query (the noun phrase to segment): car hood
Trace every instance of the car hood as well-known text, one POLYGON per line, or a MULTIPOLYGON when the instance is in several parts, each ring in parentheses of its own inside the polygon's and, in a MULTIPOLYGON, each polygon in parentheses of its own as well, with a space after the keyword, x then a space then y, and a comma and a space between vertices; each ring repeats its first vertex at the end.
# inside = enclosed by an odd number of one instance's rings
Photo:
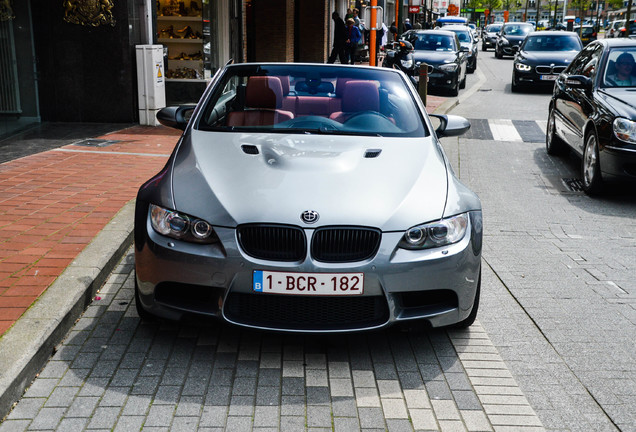
POLYGON ((452 62, 454 62, 456 58, 456 52, 427 51, 423 50, 413 51, 414 60, 417 62, 424 62, 428 64, 435 65, 452 62))
POLYGON ((526 51, 522 51, 518 54, 527 62, 531 62, 549 65, 553 63, 556 65, 569 65, 572 60, 580 51, 562 51, 556 52, 552 51, 548 52, 526 51))
POLYGON ((606 106, 610 107, 619 116, 625 117, 636 121, 636 88, 605 88, 598 92, 599 97, 603 100, 606 106))
POLYGON ((403 230, 413 225, 441 218, 445 207, 448 187, 446 162, 431 138, 400 138, 320 135, 204 132, 193 130, 184 139, 175 158, 173 182, 174 201, 177 210, 202 218, 215 225, 232 227, 242 223, 263 222, 302 225, 300 214, 308 210, 318 211, 320 217, 318 225, 357 225, 377 227, 384 231, 403 230), (377 157, 365 158, 365 152, 371 149, 383 150, 377 157), (242 146, 258 149, 259 154, 246 154, 242 146))

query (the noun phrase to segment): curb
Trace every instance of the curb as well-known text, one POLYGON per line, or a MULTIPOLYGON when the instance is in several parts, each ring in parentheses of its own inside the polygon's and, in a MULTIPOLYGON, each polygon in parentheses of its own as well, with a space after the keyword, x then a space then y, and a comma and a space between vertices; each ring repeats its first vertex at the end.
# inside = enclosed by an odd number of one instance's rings
POLYGON ((459 99, 457 98, 452 98, 454 99, 449 99, 444 102, 433 111, 433 114, 448 114, 453 108, 459 104, 459 99))
POLYGON ((95 294, 118 264, 133 242, 133 220, 135 199, 126 203, 123 207, 54 282, 0 339, 0 423, 11 410, 14 404, 49 360, 57 345, 61 342, 75 322, 83 313, 95 294))

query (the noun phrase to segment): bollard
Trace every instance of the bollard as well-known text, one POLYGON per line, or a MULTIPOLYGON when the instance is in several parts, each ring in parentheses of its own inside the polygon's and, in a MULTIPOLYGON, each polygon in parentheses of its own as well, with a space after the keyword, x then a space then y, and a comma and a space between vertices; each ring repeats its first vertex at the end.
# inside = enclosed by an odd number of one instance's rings
POLYGON ((426 107, 427 93, 428 75, 430 66, 428 64, 421 62, 423 63, 418 63, 417 67, 419 75, 418 92, 423 103, 426 107))

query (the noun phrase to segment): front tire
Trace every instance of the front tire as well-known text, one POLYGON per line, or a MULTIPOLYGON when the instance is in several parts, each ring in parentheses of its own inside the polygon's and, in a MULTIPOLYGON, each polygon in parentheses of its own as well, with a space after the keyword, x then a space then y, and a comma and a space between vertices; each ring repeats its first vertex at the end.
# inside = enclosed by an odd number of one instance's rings
POLYGON ((149 322, 156 321, 157 317, 144 309, 141 303, 140 299, 139 290, 136 277, 135 275, 135 284, 134 288, 135 302, 136 310, 138 315, 143 322, 149 322))
POLYGON ((480 296, 481 280, 481 270, 480 270, 478 283, 474 301, 473 307, 468 317, 454 325, 455 328, 467 328, 471 326, 475 322, 477 315, 479 307, 480 296))
POLYGON ((590 195, 597 195, 603 190, 603 183, 600 166, 598 147, 598 140, 595 131, 591 131, 586 137, 583 157, 582 162, 582 180, 584 192, 590 195))
POLYGON ((495 49, 495 56, 498 60, 499 59, 503 58, 503 56, 496 47, 495 49))
POLYGON ((564 154, 567 148, 565 142, 561 138, 556 135, 555 119, 554 108, 550 109, 548 121, 546 131, 546 152, 550 155, 555 156, 564 154))

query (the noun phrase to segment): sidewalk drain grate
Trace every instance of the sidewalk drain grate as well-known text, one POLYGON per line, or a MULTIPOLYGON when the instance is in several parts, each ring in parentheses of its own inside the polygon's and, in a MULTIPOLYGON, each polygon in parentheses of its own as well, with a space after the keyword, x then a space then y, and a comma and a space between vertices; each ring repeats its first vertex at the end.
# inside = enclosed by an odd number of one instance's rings
POLYGON ((564 185, 571 191, 574 192, 579 192, 583 191, 583 185, 581 180, 576 178, 563 178, 562 180, 564 185))
POLYGON ((120 142, 120 140, 114 140, 94 139, 86 139, 72 144, 77 146, 96 147, 105 147, 110 145, 116 143, 120 142))

